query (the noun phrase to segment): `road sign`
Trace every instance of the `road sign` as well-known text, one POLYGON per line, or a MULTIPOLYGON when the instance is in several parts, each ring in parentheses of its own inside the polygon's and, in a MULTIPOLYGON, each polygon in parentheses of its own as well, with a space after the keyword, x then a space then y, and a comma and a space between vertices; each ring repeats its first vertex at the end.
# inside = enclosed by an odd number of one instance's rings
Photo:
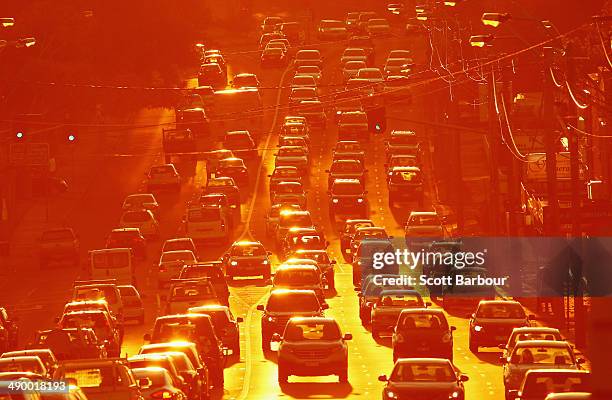
MULTIPOLYGON (((543 182, 547 181, 546 161, 546 153, 533 153, 527 155, 527 163, 525 163, 525 180, 528 182, 543 182)), ((570 162, 570 156, 569 152, 560 152, 556 154, 556 174, 558 180, 569 180, 571 177, 570 162)), ((584 171, 581 167, 579 173, 582 180, 584 176, 584 171)))
POLYGON ((49 162, 49 143, 13 143, 10 145, 9 158, 9 162, 11 166, 27 167, 28 166, 47 166, 49 162))

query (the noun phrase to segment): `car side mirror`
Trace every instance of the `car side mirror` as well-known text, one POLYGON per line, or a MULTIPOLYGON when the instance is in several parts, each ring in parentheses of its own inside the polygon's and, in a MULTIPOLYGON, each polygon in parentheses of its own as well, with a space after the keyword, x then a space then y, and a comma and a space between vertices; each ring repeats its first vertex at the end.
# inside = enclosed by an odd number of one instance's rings
POLYGON ((351 333, 345 333, 343 337, 343 340, 348 341, 353 339, 351 338, 353 338, 351 333))
POLYGON ((321 305, 321 309, 325 310, 329 309, 329 304, 325 303, 321 305))
POLYGON ((144 334, 143 337, 144 341, 150 342, 152 338, 151 339, 151 334, 147 333, 148 334, 144 334))
POLYGON ((463 374, 461 375, 460 376, 460 381, 463 382, 467 382, 469 380, 469 376, 463 374))
POLYGON ((256 308, 259 311, 264 311, 264 305, 258 304, 256 308))
POLYGON ((378 381, 383 382, 387 382, 388 380, 387 376, 385 375, 382 375, 378 376, 378 381))
POLYGON ((244 319, 241 317, 237 317, 236 320, 237 323, 241 323, 244 322, 244 319))
POLYGON ((271 338, 271 341, 274 342, 278 342, 282 341, 282 338, 279 333, 274 333, 271 338))
POLYGON ((456 326, 450 326, 450 330, 453 331, 457 330, 456 326))

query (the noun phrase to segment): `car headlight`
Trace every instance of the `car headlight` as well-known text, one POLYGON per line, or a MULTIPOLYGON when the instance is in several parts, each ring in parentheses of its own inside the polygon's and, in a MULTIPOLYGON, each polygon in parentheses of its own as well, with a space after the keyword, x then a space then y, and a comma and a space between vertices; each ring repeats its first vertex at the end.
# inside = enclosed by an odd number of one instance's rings
POLYGON ((359 203, 363 203, 364 201, 364 199, 362 198, 358 198, 357 201, 359 203))
POLYGON ((455 391, 450 394, 449 395, 449 399, 455 399, 459 398, 459 392, 455 391))
POLYGON ((474 328, 475 331, 478 332, 482 331, 483 327, 479 325, 475 325, 474 328))
POLYGON ((275 322, 275 318, 271 316, 268 316, 267 319, 267 321, 272 323, 275 322))
POLYGON ((269 262, 267 259, 265 260, 263 260, 262 264, 267 265, 269 262))
POLYGON ((231 264, 233 266, 237 266, 238 264, 238 262, 236 261, 231 261, 230 265, 231 264))
POLYGON ((397 395, 392 391, 388 391, 386 394, 387 398, 392 399, 396 399, 397 397, 397 395))
POLYGON ((338 199, 334 198, 333 200, 332 198, 332 203, 336 204, 340 201, 338 199))

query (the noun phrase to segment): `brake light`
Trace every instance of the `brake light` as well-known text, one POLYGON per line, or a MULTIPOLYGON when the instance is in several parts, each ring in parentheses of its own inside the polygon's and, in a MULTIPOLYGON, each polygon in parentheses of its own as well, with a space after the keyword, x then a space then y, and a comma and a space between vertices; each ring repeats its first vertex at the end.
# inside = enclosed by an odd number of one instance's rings
POLYGON ((151 398, 156 399, 172 399, 173 397, 173 393, 169 391, 165 390, 161 390, 151 394, 151 398))

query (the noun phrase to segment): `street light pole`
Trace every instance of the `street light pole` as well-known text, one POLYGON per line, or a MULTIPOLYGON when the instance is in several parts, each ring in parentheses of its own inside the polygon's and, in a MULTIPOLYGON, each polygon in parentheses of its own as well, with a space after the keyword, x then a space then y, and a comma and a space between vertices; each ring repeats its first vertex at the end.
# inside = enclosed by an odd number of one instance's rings
POLYGON ((488 121, 489 121, 490 155, 491 179, 491 199, 489 232, 493 237, 499 234, 499 206, 500 202, 499 183, 499 166, 498 162, 499 156, 499 128, 495 97, 496 93, 495 83, 495 65, 492 64, 489 82, 488 121))

